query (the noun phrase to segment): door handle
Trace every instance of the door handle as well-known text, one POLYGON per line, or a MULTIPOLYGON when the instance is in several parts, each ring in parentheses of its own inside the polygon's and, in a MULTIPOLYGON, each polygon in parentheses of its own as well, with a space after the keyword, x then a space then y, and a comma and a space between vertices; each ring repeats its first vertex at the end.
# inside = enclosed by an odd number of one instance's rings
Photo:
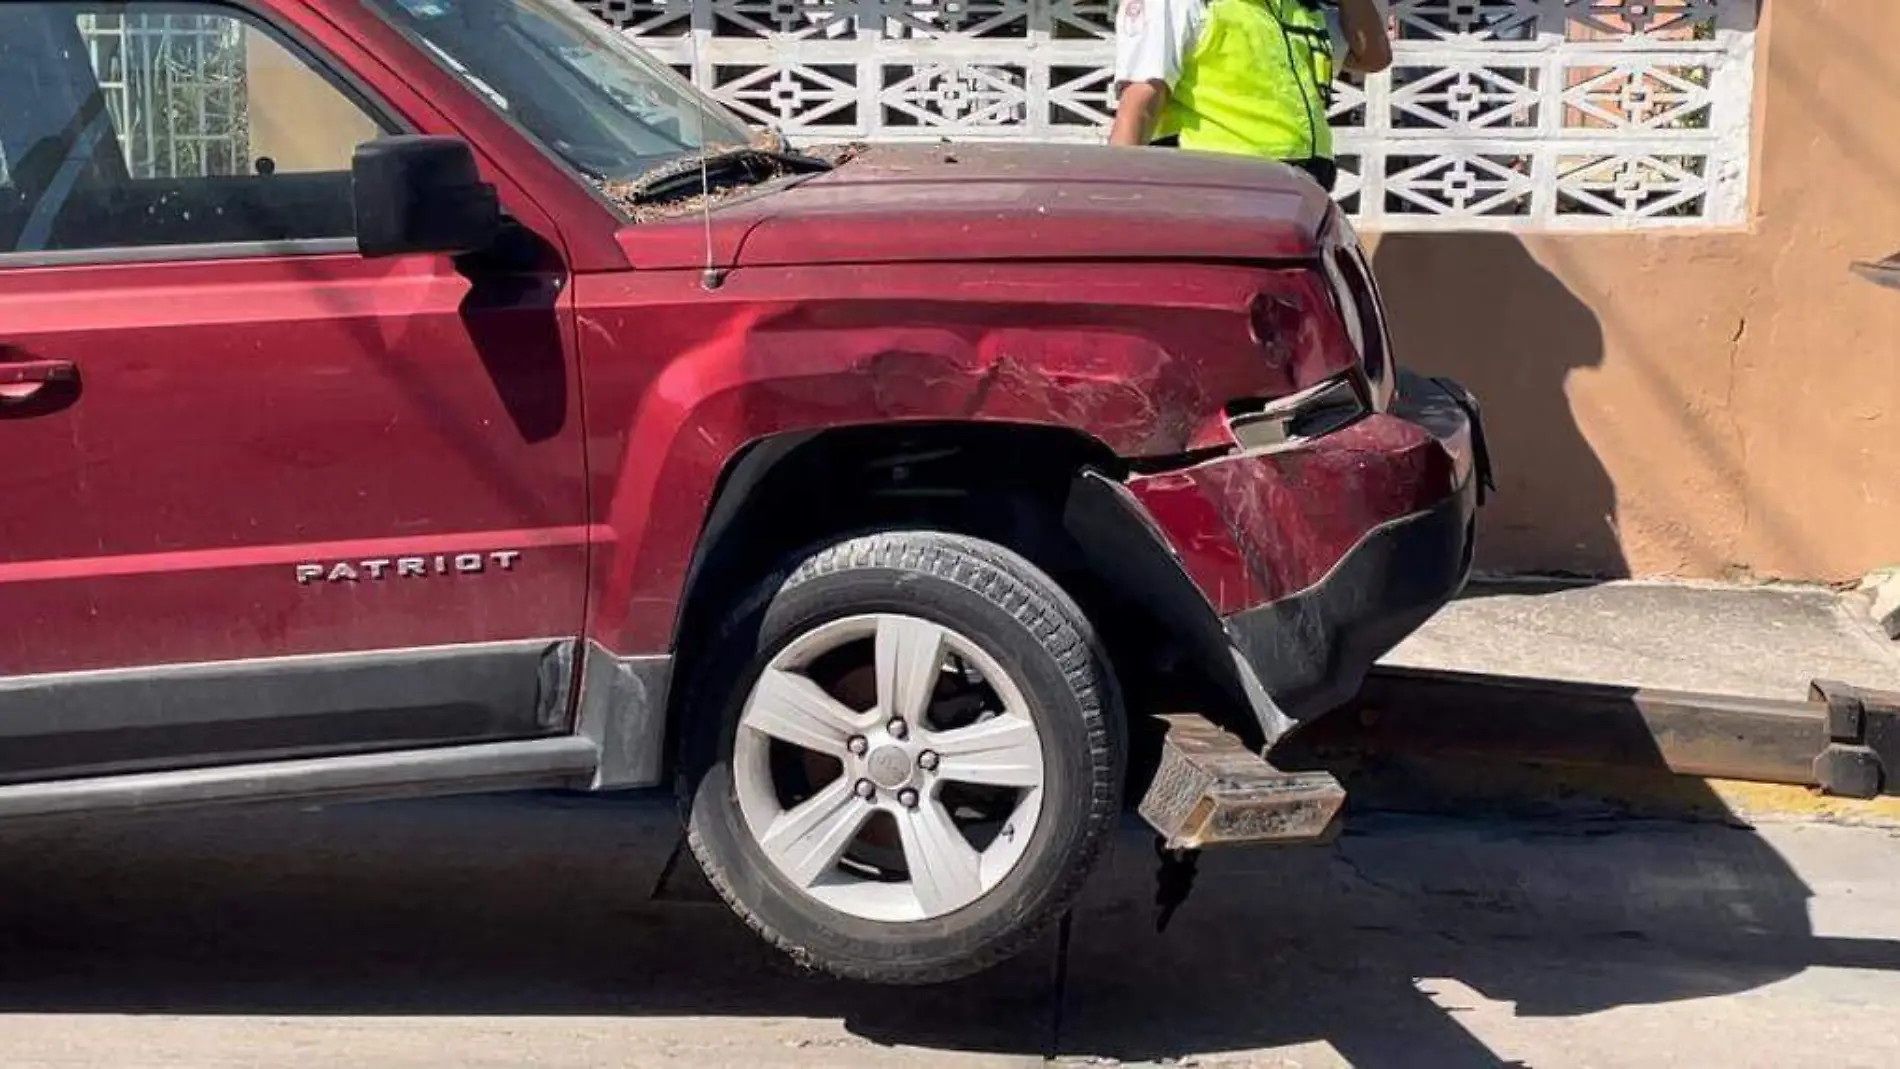
POLYGON ((50 384, 74 381, 77 376, 77 367, 72 361, 52 359, 25 359, 0 364, 0 401, 22 401, 32 397, 50 384))

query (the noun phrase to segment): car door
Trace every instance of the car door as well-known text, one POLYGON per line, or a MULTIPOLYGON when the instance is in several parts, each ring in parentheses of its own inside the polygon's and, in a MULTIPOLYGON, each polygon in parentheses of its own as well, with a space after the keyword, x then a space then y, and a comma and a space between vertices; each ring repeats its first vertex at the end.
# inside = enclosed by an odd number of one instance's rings
POLYGON ((543 735, 564 729, 570 657, 583 620, 586 546, 583 444, 559 235, 519 190, 498 179, 516 252, 478 265, 434 254, 367 259, 355 251, 350 166, 358 143, 410 128, 340 69, 327 44, 247 3, 59 1, 0 4, 0 782, 543 735))

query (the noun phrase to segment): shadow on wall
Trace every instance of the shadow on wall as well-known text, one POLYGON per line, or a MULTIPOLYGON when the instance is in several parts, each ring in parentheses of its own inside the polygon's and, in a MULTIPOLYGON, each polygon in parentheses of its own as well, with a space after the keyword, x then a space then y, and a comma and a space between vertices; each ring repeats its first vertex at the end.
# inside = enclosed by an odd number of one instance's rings
POLYGON ((1618 533, 1616 487, 1578 426, 1565 388, 1572 372, 1601 365, 1604 352, 1603 332, 1595 313, 1531 255, 1517 236, 1498 233, 1399 233, 1379 237, 1372 261, 1383 291, 1399 360, 1417 371, 1456 378, 1475 392, 1482 403, 1500 491, 1480 519, 1479 570, 1613 578, 1629 574, 1618 533))

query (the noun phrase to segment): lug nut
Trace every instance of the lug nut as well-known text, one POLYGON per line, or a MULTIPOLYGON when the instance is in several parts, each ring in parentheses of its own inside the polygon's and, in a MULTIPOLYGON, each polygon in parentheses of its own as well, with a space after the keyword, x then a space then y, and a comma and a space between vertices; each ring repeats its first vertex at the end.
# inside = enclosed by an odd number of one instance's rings
POLYGON ((854 755, 863 755, 868 750, 868 742, 863 736, 854 736, 848 739, 847 746, 850 753, 854 755))
POLYGON ((901 719, 892 719, 888 726, 888 733, 895 739, 903 739, 907 737, 908 730, 906 723, 901 719))
POLYGON ((919 803, 919 794, 913 789, 905 789, 899 793, 898 798, 899 802, 907 808, 916 808, 919 803))
POLYGON ((858 780, 855 786, 855 790, 858 796, 866 800, 872 799, 876 793, 876 786, 868 779, 858 780))
POLYGON ((918 758, 917 762, 919 767, 926 771, 934 771, 939 766, 939 756, 933 751, 924 751, 918 758))

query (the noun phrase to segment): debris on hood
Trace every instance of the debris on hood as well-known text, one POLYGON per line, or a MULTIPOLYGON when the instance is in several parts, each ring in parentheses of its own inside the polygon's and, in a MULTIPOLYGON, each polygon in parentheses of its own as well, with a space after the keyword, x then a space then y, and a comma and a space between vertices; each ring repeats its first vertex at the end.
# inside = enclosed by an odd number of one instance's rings
POLYGON ((826 162, 834 168, 844 165, 861 155, 870 148, 866 142, 848 142, 810 145, 798 149, 799 154, 826 162))
POLYGON ((787 150, 776 135, 748 146, 719 149, 671 159, 631 179, 597 181, 598 188, 637 223, 697 213, 739 196, 752 187, 795 175, 822 173, 846 163, 864 150, 864 144, 829 145, 799 150, 787 150))

